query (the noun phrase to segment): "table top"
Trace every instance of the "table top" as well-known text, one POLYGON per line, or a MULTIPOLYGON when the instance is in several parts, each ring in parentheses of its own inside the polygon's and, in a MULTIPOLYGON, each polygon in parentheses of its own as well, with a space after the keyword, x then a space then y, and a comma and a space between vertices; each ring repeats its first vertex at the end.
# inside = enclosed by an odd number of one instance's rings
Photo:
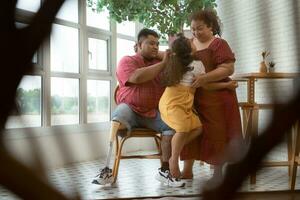
POLYGON ((262 73, 256 72, 254 73, 248 73, 236 74, 231 77, 234 79, 246 79, 253 78, 260 79, 258 78, 265 79, 273 79, 296 78, 300 77, 300 73, 298 72, 292 73, 278 72, 274 72, 262 73))

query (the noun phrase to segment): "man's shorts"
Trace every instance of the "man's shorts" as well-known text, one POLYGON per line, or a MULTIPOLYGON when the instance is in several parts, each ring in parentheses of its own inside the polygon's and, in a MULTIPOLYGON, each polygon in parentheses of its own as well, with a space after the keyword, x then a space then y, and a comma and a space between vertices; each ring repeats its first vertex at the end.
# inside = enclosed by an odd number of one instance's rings
POLYGON ((160 116, 160 114, 158 110, 155 118, 149 118, 141 116, 132 110, 127 104, 123 103, 122 103, 118 105, 117 106, 112 115, 112 120, 120 122, 124 125, 125 125, 128 130, 132 130, 134 128, 148 128, 156 131, 161 133, 163 135, 172 135, 176 132, 168 126, 168 125, 164 123, 160 116))

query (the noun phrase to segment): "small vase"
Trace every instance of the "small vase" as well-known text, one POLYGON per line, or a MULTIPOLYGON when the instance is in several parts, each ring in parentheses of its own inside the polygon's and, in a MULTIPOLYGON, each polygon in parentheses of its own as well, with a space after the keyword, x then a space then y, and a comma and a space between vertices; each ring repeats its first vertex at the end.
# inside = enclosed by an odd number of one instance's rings
POLYGON ((267 72, 271 73, 275 72, 275 69, 276 68, 272 67, 267 68, 270 70, 267 72))
POLYGON ((262 73, 267 73, 267 66, 265 62, 266 61, 263 61, 260 63, 260 67, 259 72, 262 73))

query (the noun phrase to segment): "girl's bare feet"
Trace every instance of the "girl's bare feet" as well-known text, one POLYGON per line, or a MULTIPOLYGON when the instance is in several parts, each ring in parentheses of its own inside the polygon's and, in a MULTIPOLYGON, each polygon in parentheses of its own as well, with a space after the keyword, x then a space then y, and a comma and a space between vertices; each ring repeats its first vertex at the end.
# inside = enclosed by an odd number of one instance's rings
POLYGON ((171 174, 174 178, 180 178, 181 176, 180 167, 179 169, 178 158, 177 160, 175 159, 170 158, 169 161, 169 166, 171 174))

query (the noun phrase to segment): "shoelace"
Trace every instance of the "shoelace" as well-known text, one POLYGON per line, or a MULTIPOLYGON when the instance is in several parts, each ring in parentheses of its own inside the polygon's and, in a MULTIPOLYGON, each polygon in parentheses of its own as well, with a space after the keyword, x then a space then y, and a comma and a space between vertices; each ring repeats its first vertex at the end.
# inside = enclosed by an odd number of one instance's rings
POLYGON ((175 181, 173 180, 177 181, 181 180, 180 179, 172 177, 172 176, 169 170, 166 170, 168 175, 167 174, 167 178, 173 182, 175 181))
POLYGON ((106 167, 102 169, 99 174, 96 175, 97 178, 99 176, 100 178, 104 178, 102 177, 106 174, 112 173, 112 169, 111 169, 107 167, 106 167))

